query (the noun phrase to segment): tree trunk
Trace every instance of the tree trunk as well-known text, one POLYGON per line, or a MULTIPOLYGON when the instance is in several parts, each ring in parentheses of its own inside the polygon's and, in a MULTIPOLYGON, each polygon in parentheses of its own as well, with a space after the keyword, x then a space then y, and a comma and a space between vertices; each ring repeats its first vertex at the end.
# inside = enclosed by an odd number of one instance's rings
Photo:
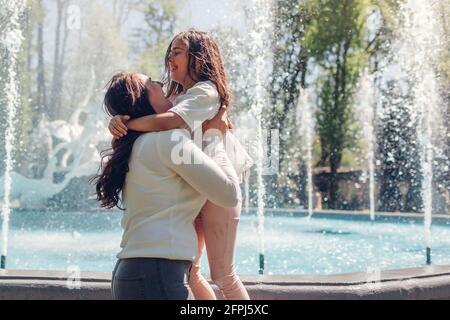
POLYGON ((57 0, 57 20, 55 36, 54 66, 53 71, 52 85, 50 105, 51 110, 54 110, 53 118, 57 118, 61 117, 62 113, 61 108, 61 101, 63 84, 64 62, 64 54, 67 37, 68 34, 66 29, 65 18, 65 10, 68 2, 63 0, 57 0), (61 46, 61 33, 62 23, 64 23, 63 28, 63 40, 61 46))
MULTIPOLYGON (((328 192, 329 194, 329 208, 336 209, 338 204, 337 189, 338 191, 337 173, 340 163, 339 147, 336 142, 339 137, 332 137, 332 139, 329 139, 330 143, 329 148, 330 146, 330 179, 328 192)), ((340 106, 340 92, 341 70, 341 42, 338 46, 337 53, 338 53, 336 61, 336 72, 334 76, 334 85, 333 100, 334 109, 338 110, 340 106)))
POLYGON ((340 151, 337 146, 330 154, 330 175, 329 194, 330 208, 335 209, 339 208, 338 185, 338 169, 340 166, 342 156, 340 151))
MULTIPOLYGON (((339 45, 338 48, 338 54, 336 62, 335 87, 334 96, 334 104, 335 110, 343 110, 342 105, 347 103, 346 98, 347 93, 346 89, 347 83, 347 56, 351 41, 351 35, 348 34, 339 45)), ((340 136, 336 136, 331 139, 330 152, 330 169, 331 173, 330 178, 330 186, 329 191, 330 203, 330 207, 336 209, 339 207, 338 186, 338 180, 337 171, 341 164, 342 154, 344 148, 343 141, 344 138, 340 136)), ((341 123, 345 122, 343 117, 344 115, 338 112, 337 115, 342 119, 341 123)), ((347 2, 345 2, 343 10, 345 14, 347 2)))
MULTIPOLYGON (((38 54, 37 79, 37 100, 38 114, 46 113, 47 109, 47 99, 45 77, 44 54, 43 28, 43 18, 40 18, 38 23, 37 30, 37 48, 38 54)), ((42 11, 42 0, 39 0, 39 7, 42 11)))
POLYGON ((315 166, 318 167, 322 167, 326 166, 329 154, 325 140, 323 137, 320 137, 321 152, 321 156, 319 161, 317 162, 315 166))

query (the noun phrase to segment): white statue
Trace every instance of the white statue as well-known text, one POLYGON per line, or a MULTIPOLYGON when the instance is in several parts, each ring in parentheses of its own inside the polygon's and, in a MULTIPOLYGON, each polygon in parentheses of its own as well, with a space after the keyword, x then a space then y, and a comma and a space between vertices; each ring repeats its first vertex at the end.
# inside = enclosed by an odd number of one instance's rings
MULTIPOLYGON (((13 205, 23 208, 30 207, 35 208, 44 207, 47 200, 63 190, 73 178, 93 175, 98 171, 100 160, 100 153, 97 147, 99 143, 107 141, 109 137, 105 123, 105 116, 101 109, 94 111, 87 108, 91 95, 87 95, 85 99, 73 113, 68 121, 62 120, 48 121, 43 117, 37 129, 39 140, 46 142, 50 149, 47 163, 42 178, 32 179, 15 172, 12 173, 12 190, 11 197, 13 205), (62 182, 54 183, 54 173, 64 173, 62 182), (84 124, 80 124, 80 117, 83 113, 87 114, 84 124), (55 138, 60 140, 54 147, 55 138)), ((0 179, 0 203, 4 194, 4 180, 3 175, 0 179)), ((88 92, 94 93, 93 85, 88 92)))

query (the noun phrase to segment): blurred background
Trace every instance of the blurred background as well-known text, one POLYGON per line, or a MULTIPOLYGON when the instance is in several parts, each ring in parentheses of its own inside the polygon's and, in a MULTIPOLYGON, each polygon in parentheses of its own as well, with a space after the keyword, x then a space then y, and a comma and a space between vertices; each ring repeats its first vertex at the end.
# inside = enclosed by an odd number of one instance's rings
MULTIPOLYGON (((241 246, 251 243, 253 249, 241 250, 241 271, 259 259, 248 255, 256 247, 264 253, 263 240, 274 239, 272 260, 283 263, 277 272, 325 273, 362 269, 361 264, 349 269, 342 259, 344 246, 332 240, 327 248, 325 238, 307 240, 311 248, 295 249, 294 243, 300 243, 295 234, 316 234, 340 237, 353 234, 355 242, 347 248, 349 256, 359 248, 367 250, 358 240, 367 228, 363 224, 345 232, 345 224, 326 222, 314 231, 301 231, 305 224, 281 222, 272 235, 268 219, 264 236, 264 218, 271 210, 303 212, 311 216, 313 212, 346 210, 362 212, 373 220, 378 212, 400 212, 425 218, 426 247, 430 246, 431 216, 450 214, 450 0, 253 0, 249 1, 187 0, 0 0, 0 159, 0 201, 2 209, 4 255, 6 256, 10 209, 12 234, 13 266, 52 269, 52 259, 64 261, 56 269, 74 257, 55 256, 75 245, 85 250, 78 258, 90 270, 109 270, 116 248, 95 232, 106 231, 102 236, 119 241, 119 212, 100 210, 89 180, 100 168, 100 152, 109 146, 108 120, 102 106, 105 85, 114 73, 124 69, 145 73, 155 80, 162 79, 165 50, 176 33, 191 28, 210 32, 217 41, 224 59, 233 99, 231 115, 237 136, 256 162, 243 186, 244 202, 243 214, 256 213, 257 219, 245 226, 241 246), (300 269, 289 266, 287 257, 298 258, 306 252, 317 250, 317 241, 324 243, 323 256, 336 245, 337 255, 320 266, 314 266, 321 259, 313 255, 300 269), (34 246, 33 261, 26 262, 30 241, 34 246), (41 236, 49 242, 41 248, 35 240, 41 236), (100 254, 107 260, 103 266, 89 266, 98 263, 100 254), (286 242, 279 247, 274 243, 285 236, 286 242), (35 234, 20 234, 19 230, 34 230, 35 234), (292 239, 285 234, 292 227, 292 239), (248 238, 256 229, 258 236, 248 238)), ((418 231, 402 230, 379 227, 380 234, 392 232, 401 238, 393 242, 422 255, 421 238, 407 239, 418 231), (417 249, 407 248, 410 241, 417 243, 417 249)), ((379 246, 385 251, 372 254, 371 263, 383 263, 381 257, 397 249, 379 246)), ((443 243, 442 261, 450 259, 449 243, 443 243)), ((434 234, 444 240, 446 230, 434 234)))
MULTIPOLYGON (((262 109, 263 130, 276 129, 279 139, 278 170, 264 175, 265 207, 308 208, 308 170, 312 171, 314 208, 356 210, 370 208, 370 165, 373 164, 375 210, 421 212, 422 165, 416 114, 421 110, 414 110, 413 93, 418 74, 403 74, 414 70, 399 70, 399 42, 406 44, 403 20, 407 18, 401 1, 307 1, 273 0, 268 13, 251 1, 124 0, 118 1, 28 0, 19 18, 22 38, 17 65, 17 82, 20 101, 15 119, 14 172, 27 179, 49 182, 54 190, 39 199, 32 199, 13 191, 17 206, 76 209, 95 206, 87 179, 95 172, 98 160, 95 153, 107 147, 109 140, 102 111, 103 87, 114 72, 125 69, 146 73, 154 79, 161 79, 165 50, 176 32, 192 27, 211 32, 220 44, 234 98, 232 117, 241 128, 252 127, 246 116, 255 102, 255 68, 261 65, 262 109), (260 46, 253 35, 261 25, 264 29, 260 46), (302 93, 308 94, 307 101, 299 102, 302 93), (255 67, 258 56, 265 60, 255 67), (303 126, 310 136, 306 143, 303 126), (310 160, 305 149, 310 146, 310 160)), ((434 121, 433 200, 438 213, 448 213, 449 201, 449 45, 449 1, 422 1, 435 19, 441 43, 430 43, 426 50, 436 53, 430 60, 439 100, 434 121)), ((255 173, 250 177, 249 206, 257 204, 257 179, 255 173)), ((5 131, 7 113, 1 112, 0 133, 5 131)), ((0 155, 5 155, 5 134, 0 134, 0 155)), ((6 79, 7 59, 2 56, 2 79, 6 79)), ((423 10, 421 1, 409 1, 414 10, 423 10)), ((419 59, 414 52, 406 52, 402 59, 419 59)), ((0 173, 6 164, 0 162, 0 173)), ((6 95, 1 89, 0 99, 6 95)))

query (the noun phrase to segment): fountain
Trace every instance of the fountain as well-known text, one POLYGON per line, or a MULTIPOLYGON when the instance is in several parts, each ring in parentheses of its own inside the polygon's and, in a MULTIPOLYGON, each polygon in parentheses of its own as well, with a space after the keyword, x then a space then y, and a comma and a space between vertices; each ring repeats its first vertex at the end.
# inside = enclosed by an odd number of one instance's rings
POLYGON ((374 125, 378 96, 376 89, 373 75, 369 73, 367 69, 365 69, 359 81, 359 87, 357 91, 355 109, 362 127, 362 133, 364 138, 367 143, 366 160, 368 165, 369 183, 369 212, 371 221, 375 221, 375 158, 374 154, 375 146, 375 138, 374 125))
POLYGON ((266 65, 269 57, 267 53, 269 45, 267 37, 270 35, 270 30, 272 30, 270 13, 272 4, 270 0, 253 0, 251 12, 253 15, 250 19, 253 24, 250 32, 251 50, 251 54, 254 58, 253 67, 251 71, 254 75, 253 82, 254 91, 252 97, 252 102, 251 111, 256 118, 257 126, 257 131, 256 135, 257 141, 256 159, 255 159, 257 174, 257 206, 258 228, 258 234, 260 238, 259 270, 259 274, 264 274, 264 198, 265 192, 263 175, 265 174, 264 169, 264 161, 267 157, 264 154, 264 145, 268 142, 264 140, 263 129, 264 125, 263 120, 263 110, 265 101, 267 101, 267 93, 265 85, 265 76, 264 71, 267 70, 266 65))
POLYGON ((249 212, 250 202, 250 190, 249 179, 249 175, 247 175, 244 180, 244 209, 246 214, 250 213, 249 212))
POLYGON ((314 137, 315 125, 314 117, 315 113, 315 109, 310 97, 310 95, 305 88, 298 99, 297 112, 297 123, 299 127, 299 132, 302 139, 301 143, 302 143, 305 154, 305 159, 307 167, 307 181, 308 203, 308 219, 311 219, 313 212, 313 194, 314 190, 313 183, 313 174, 312 169, 313 163, 313 157, 312 157, 314 137))
POLYGON ((397 61, 409 82, 412 101, 411 107, 413 120, 416 126, 420 149, 422 182, 422 194, 424 218, 424 239, 426 250, 426 263, 431 264, 431 239, 432 207, 433 157, 434 149, 433 130, 439 120, 439 109, 441 105, 436 68, 444 43, 443 34, 437 13, 439 1, 406 0, 401 3, 400 14, 401 27, 398 33, 398 42, 393 48, 397 53, 397 61))
MULTIPOLYGON (((60 120, 48 121, 44 115, 34 133, 38 141, 47 141, 49 159, 45 166, 42 178, 29 178, 12 171, 12 188, 9 192, 11 197, 17 201, 21 208, 45 208, 48 200, 59 193, 67 187, 72 179, 79 177, 89 177, 97 171, 101 159, 97 145, 101 142, 107 142, 108 136, 104 120, 104 116, 101 111, 96 111, 88 104, 94 93, 95 77, 93 71, 91 74, 89 88, 84 99, 73 112, 68 121, 60 120), (54 182, 55 174, 64 174, 62 181, 54 182), (82 125, 81 121, 82 115, 86 115, 82 125), (43 184, 47 187, 42 188, 43 184)), ((5 194, 0 184, 0 195, 5 194)), ((6 178, 0 177, 0 183, 6 178)))
MULTIPOLYGON (((250 153, 255 161, 255 177, 244 177, 244 213, 252 213, 252 203, 257 204, 256 216, 243 214, 236 251, 236 269, 242 275, 269 274, 258 285, 265 284, 271 274, 297 276, 302 274, 340 277, 339 273, 364 272, 369 266, 385 270, 421 267, 424 236, 427 262, 431 264, 431 249, 433 241, 433 264, 450 264, 449 222, 440 223, 442 216, 432 222, 431 213, 439 213, 432 205, 433 180, 437 178, 433 160, 438 152, 435 139, 441 130, 437 124, 442 113, 438 90, 439 80, 435 67, 440 48, 444 48, 434 5, 437 1, 404 0, 398 18, 401 28, 393 38, 391 54, 372 75, 367 69, 362 71, 355 107, 358 113, 366 148, 364 159, 367 169, 370 221, 378 221, 369 225, 366 212, 341 212, 314 210, 313 155, 316 100, 314 82, 308 80, 316 75, 314 61, 308 61, 306 79, 307 87, 301 91, 296 103, 297 116, 279 125, 289 125, 286 131, 298 131, 301 141, 293 141, 296 152, 288 153, 286 162, 290 175, 285 179, 296 182, 286 186, 277 186, 277 191, 289 193, 287 208, 269 208, 266 174, 273 174, 274 148, 274 133, 270 132, 271 146, 267 148, 266 122, 270 88, 268 79, 272 70, 271 43, 273 32, 271 13, 275 0, 255 0, 243 6, 248 14, 244 32, 239 30, 229 36, 238 48, 235 56, 224 55, 225 59, 243 60, 227 70, 229 74, 238 73, 238 81, 230 81, 244 97, 236 101, 237 107, 250 107, 249 111, 239 115, 236 136, 242 141, 245 134, 252 138, 250 144, 255 150, 250 153), (408 123, 398 122, 399 131, 408 129, 417 130, 421 169, 423 208, 423 224, 416 225, 417 215, 376 212, 376 187, 375 174, 378 143, 385 137, 376 130, 383 121, 382 114, 388 111, 403 117, 396 105, 387 103, 384 87, 389 81, 395 82, 402 93, 399 102, 412 117, 408 123), (297 218, 304 215, 304 210, 296 208, 299 195, 293 186, 303 185, 302 178, 306 181, 308 219, 297 218), (295 171, 300 157, 306 162, 306 179, 295 171), (303 150, 297 155, 297 148, 300 143, 303 150), (272 155, 271 160, 267 155, 269 149, 272 155), (243 41, 238 35, 246 35, 243 41)), ((107 143, 109 138, 99 100, 103 93, 94 89, 103 84, 103 80, 83 74, 82 80, 92 83, 83 101, 76 105, 67 119, 50 119, 45 113, 31 135, 46 142, 48 158, 38 161, 43 168, 43 175, 31 178, 13 170, 13 121, 16 109, 17 91, 14 87, 14 60, 9 57, 7 65, 12 82, 4 81, 9 103, 6 104, 8 119, 6 146, 7 153, 5 175, 0 174, 0 196, 4 198, 2 210, 3 224, 2 267, 5 267, 9 229, 10 245, 8 263, 9 268, 63 270, 70 264, 78 264, 83 271, 109 272, 120 241, 121 232, 118 212, 88 210, 76 212, 56 206, 57 211, 46 210, 48 200, 64 192, 74 178, 85 177, 95 173, 99 166, 99 143, 107 143), (9 214, 14 205, 21 209, 20 214, 9 214)), ((2 11, 8 14, 8 25, 13 26, 18 15, 10 13, 19 9, 19 1, 0 0, 2 11)), ((9 45, 7 31, 0 40, 1 46, 9 45)), ((125 64, 107 65, 108 72, 125 64)), ((15 36, 13 44, 20 45, 20 37, 15 36)), ((355 194, 342 194, 347 199, 355 194)), ((220 42, 225 49, 229 43, 220 42)), ((75 61, 68 59, 68 66, 75 61)))
POLYGON ((19 99, 16 68, 17 70, 17 57, 21 47, 22 35, 20 24, 20 18, 25 6, 24 2, 20 0, 0 0, 0 6, 2 9, 2 20, 6 21, 1 34, 0 45, 4 51, 7 63, 6 70, 6 79, 3 79, 5 83, 4 89, 5 97, 7 120, 6 118, 5 147, 6 154, 5 161, 5 169, 4 180, 2 184, 4 188, 2 210, 2 231, 3 237, 2 241, 1 264, 3 270, 6 266, 6 261, 8 246, 8 239, 11 189, 13 177, 12 175, 13 165, 14 139, 14 122, 19 99), (3 16, 8 18, 3 20, 3 16))

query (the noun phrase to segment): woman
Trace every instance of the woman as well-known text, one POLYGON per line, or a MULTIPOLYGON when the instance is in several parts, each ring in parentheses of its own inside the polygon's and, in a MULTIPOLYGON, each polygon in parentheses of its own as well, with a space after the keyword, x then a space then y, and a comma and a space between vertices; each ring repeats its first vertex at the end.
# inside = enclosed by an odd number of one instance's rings
MULTIPOLYGON (((119 138, 125 136, 128 129, 147 132, 152 132, 172 129, 186 126, 192 133, 201 128, 201 124, 215 116, 219 111, 219 106, 230 106, 230 98, 223 61, 217 44, 208 33, 192 30, 188 30, 175 36, 170 44, 165 57, 166 79, 168 86, 167 96, 172 103, 166 103, 164 108, 156 108, 159 115, 151 115, 128 121, 125 125, 122 120, 129 120, 125 117, 118 115, 112 119, 109 127, 112 134, 119 138)), ((190 285, 197 299, 216 299, 214 292, 209 284, 200 273, 200 258, 204 242, 206 246, 211 277, 212 281, 219 287, 225 299, 236 300, 246 300, 250 298, 237 274, 234 265, 234 253, 241 208, 241 203, 232 208, 223 207, 208 201, 202 209, 195 224, 199 241, 199 248, 198 259, 191 270, 190 285)), ((245 150, 234 137, 231 133, 227 133, 226 140, 227 151, 233 150, 228 154, 236 170, 238 176, 242 177, 253 163, 245 150)), ((161 97, 161 87, 150 88, 152 96, 161 97)))
MULTIPOLYGON (((121 222, 124 231, 121 243, 122 250, 117 255, 118 260, 113 272, 112 285, 112 294, 114 299, 192 299, 193 296, 187 284, 190 269, 197 254, 197 240, 194 224, 194 220, 207 198, 220 206, 235 207, 241 200, 238 178, 225 152, 221 139, 221 134, 209 129, 204 137, 211 140, 207 149, 211 151, 211 158, 195 145, 187 131, 182 129, 165 131, 143 134, 130 130, 126 136, 113 142, 113 150, 102 157, 108 157, 100 175, 95 178, 97 197, 103 207, 112 208, 122 202, 126 209, 121 222), (197 159, 194 163, 183 160, 191 158, 197 159)), ((127 115, 132 119, 155 113, 145 84, 147 80, 141 75, 123 72, 114 76, 109 83, 104 101, 108 113, 113 116, 117 114, 127 115)), ((210 128, 205 125, 205 131, 210 128)))

